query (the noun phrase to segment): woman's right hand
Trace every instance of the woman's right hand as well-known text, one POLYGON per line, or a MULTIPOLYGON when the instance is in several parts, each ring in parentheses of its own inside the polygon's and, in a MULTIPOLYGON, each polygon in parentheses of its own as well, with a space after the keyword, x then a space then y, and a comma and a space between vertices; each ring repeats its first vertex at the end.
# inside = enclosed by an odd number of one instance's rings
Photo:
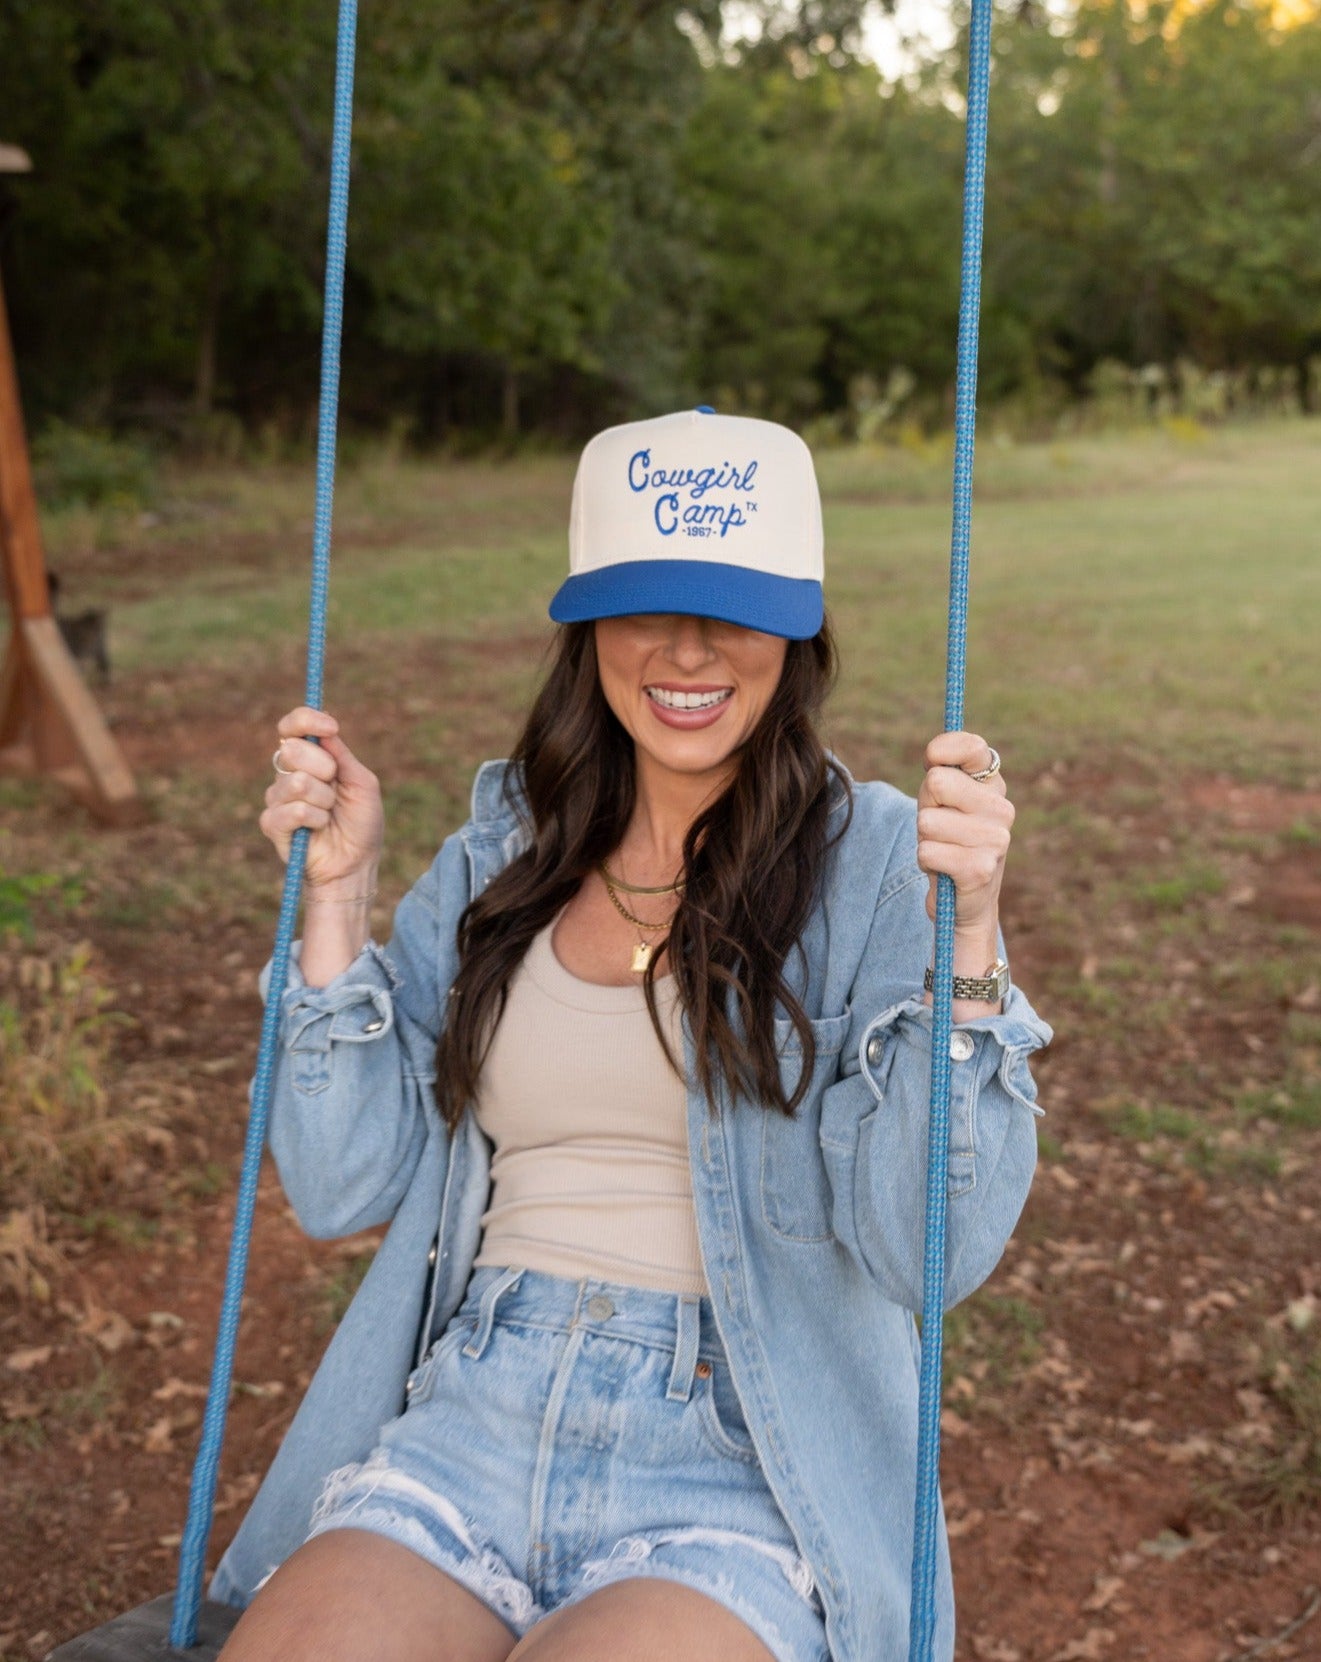
POLYGON ((304 880, 309 888, 342 887, 368 889, 373 884, 383 842, 384 818, 379 782, 339 737, 339 723, 329 713, 300 706, 279 720, 279 759, 282 769, 265 793, 266 806, 258 825, 287 863, 294 830, 310 828, 304 880), (311 743, 305 735, 315 735, 321 743, 311 743))

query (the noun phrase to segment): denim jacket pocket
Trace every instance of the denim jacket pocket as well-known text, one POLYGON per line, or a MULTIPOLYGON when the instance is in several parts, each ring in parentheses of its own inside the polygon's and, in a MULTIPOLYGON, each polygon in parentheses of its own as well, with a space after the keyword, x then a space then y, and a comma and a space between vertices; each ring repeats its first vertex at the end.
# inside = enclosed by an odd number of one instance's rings
MULTIPOLYGON (((832 1238, 831 1208, 832 1195, 820 1144, 820 1120, 823 1091, 839 1068, 839 1057, 849 1029, 850 1011, 839 1015, 810 1021, 816 1054, 807 1092, 790 1119, 774 1108, 762 1108, 761 1189, 763 1218, 774 1233, 789 1241, 818 1242, 832 1238)), ((793 1094, 803 1066, 801 1042, 791 1023, 786 1019, 776 1021, 776 1044, 781 1060, 781 1076, 787 1094, 793 1094)))

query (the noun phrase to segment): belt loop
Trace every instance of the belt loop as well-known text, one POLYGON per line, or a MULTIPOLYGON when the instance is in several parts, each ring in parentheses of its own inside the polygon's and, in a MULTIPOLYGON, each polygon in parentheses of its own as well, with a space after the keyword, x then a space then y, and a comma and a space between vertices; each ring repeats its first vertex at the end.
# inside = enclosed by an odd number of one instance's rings
POLYGON ((677 1296, 676 1319, 676 1335, 674 1359, 667 1395, 670 1400, 686 1401, 690 1398, 699 1345, 700 1327, 700 1309, 698 1297, 682 1294, 677 1296))
POLYGON ((471 1339, 462 1347, 464 1354, 475 1359, 481 1357, 490 1339, 497 1302, 504 1293, 517 1285, 524 1272, 522 1267, 508 1267, 485 1288, 481 1298, 478 1326, 471 1339))

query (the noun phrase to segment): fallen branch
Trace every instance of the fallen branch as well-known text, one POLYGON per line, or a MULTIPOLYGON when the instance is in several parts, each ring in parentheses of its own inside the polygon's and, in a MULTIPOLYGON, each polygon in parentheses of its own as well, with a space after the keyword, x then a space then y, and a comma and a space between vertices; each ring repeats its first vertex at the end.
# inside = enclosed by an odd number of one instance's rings
POLYGON ((1255 1643, 1248 1650, 1234 1653, 1226 1662, 1248 1662, 1273 1650, 1297 1634, 1321 1612, 1321 1590, 1309 1589, 1304 1596, 1310 1598, 1306 1610, 1278 1634, 1255 1643))

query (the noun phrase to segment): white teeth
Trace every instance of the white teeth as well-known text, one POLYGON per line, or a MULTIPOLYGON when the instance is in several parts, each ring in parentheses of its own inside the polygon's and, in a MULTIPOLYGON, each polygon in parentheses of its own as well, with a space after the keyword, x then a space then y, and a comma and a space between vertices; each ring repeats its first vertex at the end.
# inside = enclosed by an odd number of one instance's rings
POLYGON ((732 688, 710 693, 693 693, 675 692, 655 687, 646 687, 646 692, 651 699, 664 707, 675 709, 703 709, 712 707, 724 701, 732 695, 732 688))

